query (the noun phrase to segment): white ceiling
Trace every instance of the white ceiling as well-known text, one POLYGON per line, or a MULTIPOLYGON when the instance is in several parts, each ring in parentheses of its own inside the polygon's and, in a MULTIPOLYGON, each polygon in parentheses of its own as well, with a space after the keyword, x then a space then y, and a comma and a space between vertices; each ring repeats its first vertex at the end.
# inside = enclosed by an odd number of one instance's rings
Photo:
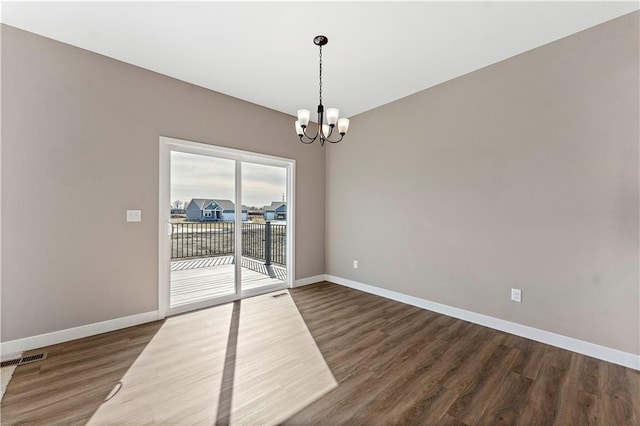
POLYGON ((130 3, 86 2, 2 3, 2 22, 185 81, 293 115, 299 107, 314 110, 318 100, 318 49, 311 41, 316 34, 328 35, 329 43, 323 50, 324 66, 323 98, 325 106, 341 108, 341 116, 352 116, 638 9, 639 2, 607 2, 309 2, 152 2, 130 3))

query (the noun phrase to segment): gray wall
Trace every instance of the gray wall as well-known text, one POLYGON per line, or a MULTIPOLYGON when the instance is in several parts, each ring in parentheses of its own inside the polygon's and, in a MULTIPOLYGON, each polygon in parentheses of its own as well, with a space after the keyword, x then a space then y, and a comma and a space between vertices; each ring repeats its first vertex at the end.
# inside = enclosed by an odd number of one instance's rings
POLYGON ((302 278, 325 273, 324 153, 319 146, 302 146, 295 137, 293 117, 141 69, 124 63, 7 26, 2 26, 2 340, 7 341, 157 309, 158 136, 162 135, 297 159, 296 192, 296 276, 302 278), (143 209, 143 223, 125 223, 125 209, 143 209))
POLYGON ((352 118, 350 133, 344 143, 327 149, 327 273, 633 353, 640 354, 639 279, 639 101, 639 47, 638 12, 601 25, 352 118), (523 304, 510 302, 510 287, 523 289, 523 304), (359 270, 351 269, 353 259, 359 260, 359 270))

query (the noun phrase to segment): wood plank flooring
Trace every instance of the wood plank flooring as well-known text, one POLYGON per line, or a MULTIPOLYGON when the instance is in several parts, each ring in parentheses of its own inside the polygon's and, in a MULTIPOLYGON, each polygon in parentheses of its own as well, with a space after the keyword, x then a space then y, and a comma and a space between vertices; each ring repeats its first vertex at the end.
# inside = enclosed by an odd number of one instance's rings
POLYGON ((49 355, 45 361, 18 367, 1 404, 1 424, 259 424, 383 425, 390 424, 449 425, 640 425, 640 372, 326 282, 289 290, 290 295, 273 299, 266 295, 47 348, 49 355), (119 392, 105 403, 114 386, 120 386, 119 392))
POLYGON ((384 425, 388 424, 453 425, 640 425, 640 372, 452 318, 329 283, 322 283, 290 291, 314 339, 340 386, 288 419, 284 424, 349 424, 384 425))
POLYGON ((197 424, 275 424, 281 422, 337 385, 291 298, 285 290, 285 296, 274 298, 264 295, 191 313, 144 325, 45 348, 49 358, 40 362, 17 367, 1 405, 1 425, 27 424, 60 425, 89 424, 93 425, 148 424, 184 425, 197 424))

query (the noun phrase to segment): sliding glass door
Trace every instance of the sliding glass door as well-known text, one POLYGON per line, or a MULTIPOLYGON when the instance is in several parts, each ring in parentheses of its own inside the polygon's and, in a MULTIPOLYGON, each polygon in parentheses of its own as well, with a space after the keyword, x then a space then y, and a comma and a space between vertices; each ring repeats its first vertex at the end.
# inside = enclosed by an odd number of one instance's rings
POLYGON ((159 283, 161 313, 168 315, 206 307, 291 286, 293 226, 291 200, 293 196, 293 177, 294 161, 290 160, 169 138, 161 138, 160 151, 160 260, 159 283))
POLYGON ((171 241, 171 262, 169 307, 174 308, 185 306, 196 306, 236 298, 235 211, 236 181, 235 177, 236 161, 207 155, 189 153, 178 151, 171 151, 171 241))

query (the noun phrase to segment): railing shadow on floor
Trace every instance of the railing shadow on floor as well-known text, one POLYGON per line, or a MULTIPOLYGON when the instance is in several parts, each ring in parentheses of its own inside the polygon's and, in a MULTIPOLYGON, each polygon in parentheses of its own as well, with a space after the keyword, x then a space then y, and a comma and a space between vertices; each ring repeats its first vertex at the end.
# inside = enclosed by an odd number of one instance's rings
MULTIPOLYGON (((219 256, 215 257, 205 257, 185 260, 177 259, 172 260, 171 265, 171 272, 176 271, 209 267, 232 264, 234 263, 234 256, 219 256)), ((262 260, 242 256, 242 267, 262 274, 274 278, 281 280, 286 281, 286 268, 275 264, 266 265, 262 260)))

